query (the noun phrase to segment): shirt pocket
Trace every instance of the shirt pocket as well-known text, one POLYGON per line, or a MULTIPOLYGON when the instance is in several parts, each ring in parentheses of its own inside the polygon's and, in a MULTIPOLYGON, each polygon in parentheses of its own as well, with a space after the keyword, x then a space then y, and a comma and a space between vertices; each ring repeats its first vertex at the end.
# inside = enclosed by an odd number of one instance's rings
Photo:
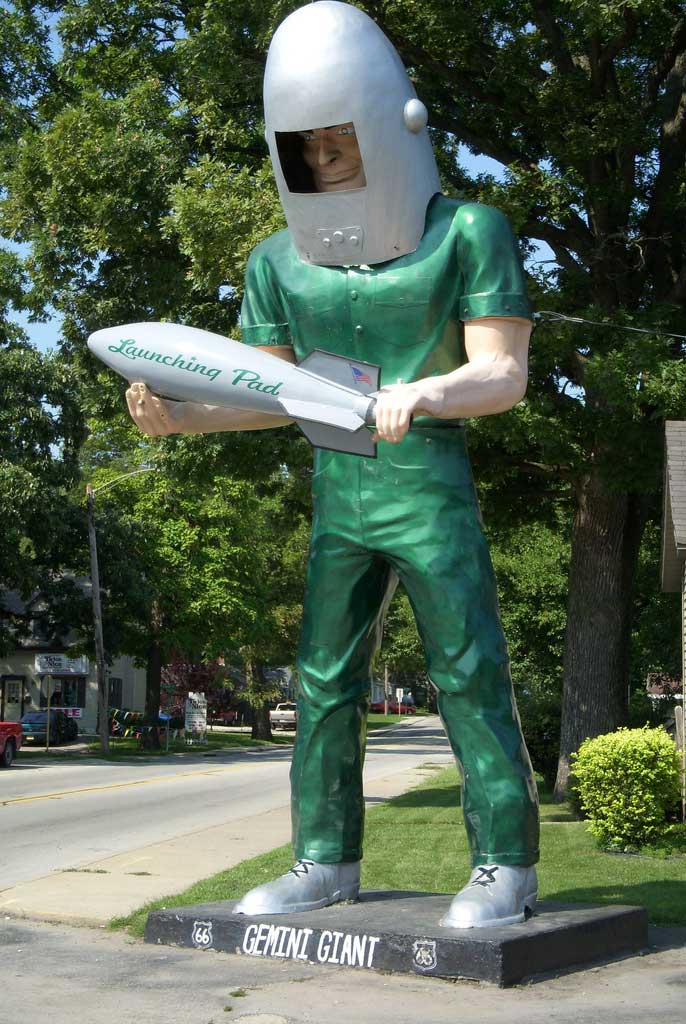
POLYGON ((306 355, 314 348, 333 349, 337 344, 341 329, 341 323, 344 316, 344 308, 342 302, 336 303, 336 298, 331 289, 322 289, 317 293, 310 291, 303 294, 288 294, 287 301, 291 330, 298 343, 297 347, 306 355))
POLYGON ((407 348, 414 347, 422 341, 430 330, 431 322, 431 279, 426 275, 408 272, 401 274, 381 274, 375 279, 374 298, 374 313, 383 329, 386 343, 397 348, 407 348))

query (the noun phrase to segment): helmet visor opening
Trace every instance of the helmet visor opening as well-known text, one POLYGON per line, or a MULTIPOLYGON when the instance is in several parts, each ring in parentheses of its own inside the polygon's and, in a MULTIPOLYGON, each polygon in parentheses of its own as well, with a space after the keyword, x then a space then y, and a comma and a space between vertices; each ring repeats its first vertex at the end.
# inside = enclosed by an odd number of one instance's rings
POLYGON ((290 193, 336 192, 364 188, 366 184, 363 162, 353 122, 292 132, 275 132, 276 144, 283 175, 290 193))

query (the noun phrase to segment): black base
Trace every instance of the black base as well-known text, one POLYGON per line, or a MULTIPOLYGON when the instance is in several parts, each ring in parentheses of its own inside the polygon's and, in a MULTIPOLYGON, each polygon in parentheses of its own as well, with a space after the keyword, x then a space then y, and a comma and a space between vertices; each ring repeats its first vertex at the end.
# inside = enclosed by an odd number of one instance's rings
POLYGON ((461 930, 442 928, 437 923, 450 906, 450 895, 409 892, 372 891, 361 893, 359 903, 340 904, 309 913, 252 917, 232 914, 234 902, 218 902, 151 912, 147 920, 145 942, 194 947, 255 956, 449 978, 469 978, 507 986, 537 974, 615 958, 647 948, 648 942, 647 914, 642 908, 622 906, 597 907, 539 902, 535 916, 525 923, 498 928, 461 930))

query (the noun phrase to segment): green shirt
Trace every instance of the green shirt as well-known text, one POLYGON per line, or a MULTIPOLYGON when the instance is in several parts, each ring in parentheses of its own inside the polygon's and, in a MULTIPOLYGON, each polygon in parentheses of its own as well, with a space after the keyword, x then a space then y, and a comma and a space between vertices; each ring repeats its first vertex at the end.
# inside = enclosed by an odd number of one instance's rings
POLYGON ((464 362, 461 322, 484 317, 531 317, 519 252, 508 221, 500 211, 480 204, 453 200, 437 195, 429 203, 424 234, 416 252, 372 267, 318 266, 301 261, 286 229, 259 244, 249 258, 241 316, 242 340, 251 345, 293 346, 298 363, 315 348, 381 366, 381 384, 408 382, 430 376, 448 373, 464 362))

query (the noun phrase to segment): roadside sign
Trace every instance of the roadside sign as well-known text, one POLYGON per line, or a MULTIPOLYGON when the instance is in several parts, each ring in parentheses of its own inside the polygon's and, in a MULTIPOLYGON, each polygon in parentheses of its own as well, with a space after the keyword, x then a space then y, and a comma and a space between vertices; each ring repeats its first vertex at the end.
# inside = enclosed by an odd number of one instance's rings
POLYGON ((87 657, 70 658, 61 653, 42 653, 36 654, 34 660, 35 672, 39 675, 51 674, 68 675, 89 675, 89 661, 87 657))
POLYGON ((196 692, 189 692, 185 705, 185 721, 184 725, 187 738, 189 738, 191 742, 204 740, 206 734, 207 722, 207 700, 204 693, 196 692))

